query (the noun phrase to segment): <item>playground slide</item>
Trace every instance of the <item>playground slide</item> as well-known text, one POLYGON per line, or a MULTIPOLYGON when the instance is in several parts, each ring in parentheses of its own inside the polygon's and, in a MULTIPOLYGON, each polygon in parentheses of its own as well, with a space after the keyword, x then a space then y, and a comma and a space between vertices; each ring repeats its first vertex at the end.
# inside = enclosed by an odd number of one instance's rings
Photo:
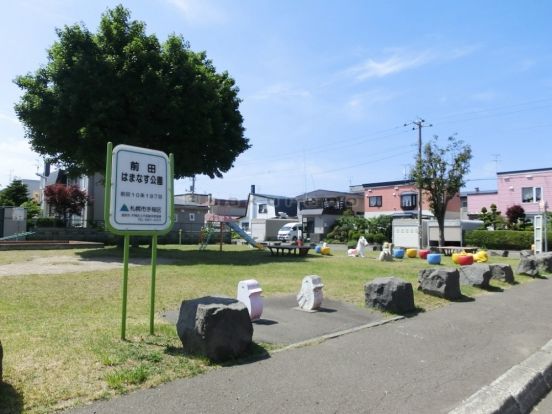
POLYGON ((265 248, 262 244, 258 243, 239 226, 236 222, 231 222, 229 221, 224 224, 226 224, 233 230, 237 233, 249 244, 259 249, 263 249, 265 248))

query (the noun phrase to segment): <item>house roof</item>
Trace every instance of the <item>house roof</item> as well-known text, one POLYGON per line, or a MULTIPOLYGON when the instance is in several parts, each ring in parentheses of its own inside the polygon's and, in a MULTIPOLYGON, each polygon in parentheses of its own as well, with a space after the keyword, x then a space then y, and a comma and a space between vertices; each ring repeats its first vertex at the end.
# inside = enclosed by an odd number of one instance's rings
POLYGON ((187 201, 182 202, 178 202, 178 200, 175 200, 175 204, 174 202, 175 207, 190 207, 197 208, 208 209, 208 206, 204 204, 195 202, 185 202, 187 201))
POLYGON ((363 184, 362 185, 363 188, 386 187, 388 186, 403 185, 412 184, 416 183, 412 180, 396 180, 394 181, 378 182, 363 184))
POLYGON ((273 195, 257 193, 250 193, 249 195, 257 196, 266 198, 271 199, 292 199, 295 197, 283 196, 277 195, 273 195))
POLYGON ((357 196, 360 194, 346 192, 342 192, 319 189, 306 193, 297 196, 296 199, 301 200, 309 198, 315 199, 320 198, 327 198, 344 197, 357 196))
POLYGON ((548 168, 527 169, 525 170, 508 171, 498 172, 495 174, 499 175, 510 174, 525 173, 536 172, 551 171, 552 173, 552 167, 548 167, 548 168))
POLYGON ((476 195, 485 195, 496 194, 499 192, 496 190, 480 190, 478 191, 470 191, 462 193, 461 196, 476 195))

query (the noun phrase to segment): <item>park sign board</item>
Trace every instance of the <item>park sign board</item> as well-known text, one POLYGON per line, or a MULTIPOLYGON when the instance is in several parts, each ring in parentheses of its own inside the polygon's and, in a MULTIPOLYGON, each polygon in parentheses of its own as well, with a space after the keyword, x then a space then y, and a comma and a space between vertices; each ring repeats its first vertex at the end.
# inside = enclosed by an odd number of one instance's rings
POLYGON ((148 235, 167 233, 172 228, 174 215, 173 184, 173 167, 171 161, 167 155, 160 151, 126 145, 117 145, 110 154, 109 149, 107 154, 106 183, 106 213, 105 221, 110 231, 117 234, 148 235))
POLYGON ((155 295, 157 252, 157 236, 168 233, 172 228, 174 221, 174 159, 173 154, 167 155, 160 151, 126 145, 118 145, 113 149, 112 143, 108 141, 106 155, 104 221, 107 230, 115 234, 124 236, 123 253, 122 302, 121 329, 121 339, 125 340, 126 330, 126 322, 128 271, 130 236, 151 236, 151 263, 152 267, 150 297, 150 334, 154 335, 155 295))

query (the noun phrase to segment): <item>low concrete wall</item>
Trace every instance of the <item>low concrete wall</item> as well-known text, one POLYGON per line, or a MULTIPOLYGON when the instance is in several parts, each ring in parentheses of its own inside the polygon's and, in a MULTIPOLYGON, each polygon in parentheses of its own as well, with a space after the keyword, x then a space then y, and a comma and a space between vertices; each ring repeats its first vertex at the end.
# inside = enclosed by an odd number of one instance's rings
MULTIPOLYGON (((33 240, 78 241, 99 242, 109 245, 113 245, 117 244, 122 245, 124 237, 115 235, 100 229, 92 228, 70 228, 38 227, 29 230, 35 233, 26 237, 26 240, 33 240)), ((159 236, 158 241, 159 244, 178 244, 181 239, 181 244, 199 244, 200 236, 200 231, 187 231, 183 228, 181 234, 179 233, 180 227, 176 224, 172 231, 163 236, 159 236)), ((152 237, 139 237, 131 237, 131 244, 135 245, 140 244, 149 244, 152 237)), ((223 243, 231 243, 231 237, 230 232, 223 232, 223 243)), ((211 237, 211 244, 217 243, 221 240, 218 232, 211 237)))

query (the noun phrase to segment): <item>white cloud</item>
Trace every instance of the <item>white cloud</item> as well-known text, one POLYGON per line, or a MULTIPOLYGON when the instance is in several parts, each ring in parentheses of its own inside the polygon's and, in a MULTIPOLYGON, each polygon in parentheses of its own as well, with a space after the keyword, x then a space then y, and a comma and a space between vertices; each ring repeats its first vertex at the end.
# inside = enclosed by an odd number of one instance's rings
POLYGON ((8 185, 11 178, 17 177, 27 179, 35 179, 36 165, 40 157, 31 150, 29 144, 25 139, 10 137, 0 137, 0 152, 1 156, 0 179, 0 184, 4 186, 8 185))
POLYGON ((481 47, 478 45, 470 45, 450 49, 445 51, 431 50, 424 50, 416 52, 406 51, 402 49, 395 49, 387 52, 388 56, 379 60, 372 58, 367 59, 360 63, 346 70, 346 74, 353 77, 358 81, 362 81, 373 78, 380 78, 433 63, 438 62, 444 62, 463 58, 473 53, 481 47))
POLYGON ((220 24, 226 22, 228 19, 227 15, 220 9, 215 7, 212 3, 202 0, 167 0, 167 2, 178 9, 183 15, 187 21, 200 24, 220 24))
POLYGON ((302 98, 307 98, 311 96, 311 94, 308 90, 299 88, 294 88, 288 85, 284 84, 275 84, 267 87, 250 96, 249 98, 255 100, 287 99, 302 98))
POLYGON ((16 117, 5 114, 0 112, 0 121, 8 121, 8 122, 16 125, 20 125, 20 123, 18 119, 16 117))
POLYGON ((433 59, 432 54, 428 52, 421 52, 417 54, 407 55, 402 55, 396 53, 384 60, 377 61, 371 58, 347 70, 347 73, 351 75, 356 79, 360 81, 376 77, 383 77, 427 64, 429 62, 433 59))

